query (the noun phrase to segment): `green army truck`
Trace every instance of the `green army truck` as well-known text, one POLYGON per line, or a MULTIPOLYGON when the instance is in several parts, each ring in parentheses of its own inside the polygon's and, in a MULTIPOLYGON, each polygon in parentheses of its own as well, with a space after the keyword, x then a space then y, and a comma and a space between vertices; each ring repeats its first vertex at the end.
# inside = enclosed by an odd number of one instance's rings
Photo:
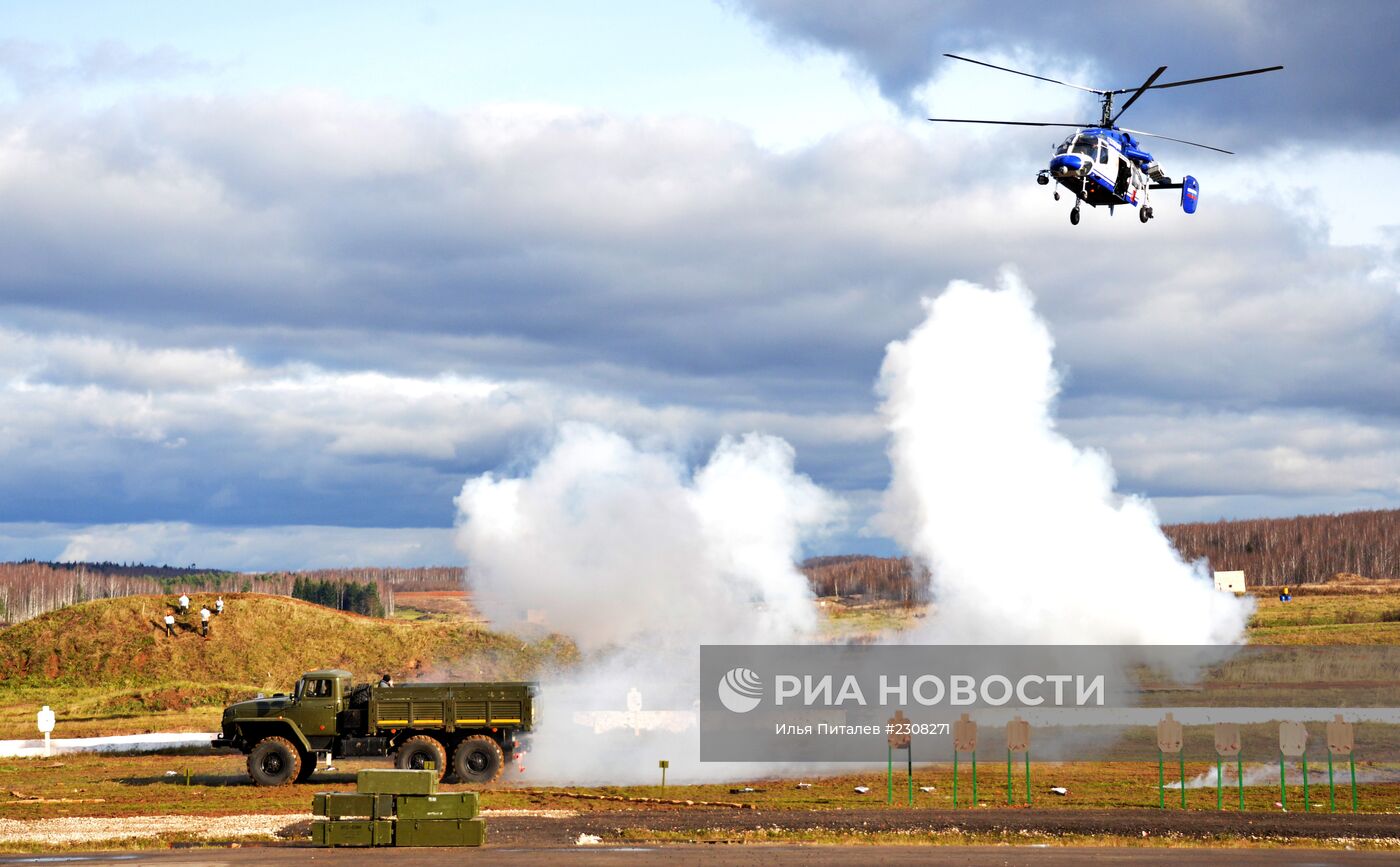
POLYGON ((294 692, 235 703, 224 710, 220 734, 213 739, 214 746, 237 749, 247 755, 247 773, 257 785, 274 786, 308 780, 318 767, 329 766, 333 758, 393 756, 398 769, 422 769, 431 765, 442 779, 450 773, 460 782, 483 784, 500 778, 508 758, 524 748, 522 738, 533 728, 535 684, 523 682, 449 683, 417 683, 397 686, 353 684, 351 672, 337 669, 310 671, 298 680, 294 692))

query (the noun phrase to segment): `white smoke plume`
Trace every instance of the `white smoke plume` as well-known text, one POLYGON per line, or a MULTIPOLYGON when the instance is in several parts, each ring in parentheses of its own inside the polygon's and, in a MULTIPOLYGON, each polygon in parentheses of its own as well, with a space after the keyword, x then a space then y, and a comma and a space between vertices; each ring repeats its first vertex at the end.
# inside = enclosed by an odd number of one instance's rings
MULTIPOLYGON (((1217 779, 1217 769, 1213 767, 1185 782, 1187 789, 1216 788, 1221 780, 1226 788, 1239 786, 1239 772, 1232 760, 1226 760, 1221 767, 1221 775, 1217 779)), ((1280 783, 1278 764, 1252 764, 1245 766, 1243 783, 1244 787, 1269 786, 1277 787, 1280 783)), ((1357 783, 1393 783, 1400 780, 1400 771, 1388 768, 1367 767, 1356 770, 1357 783)), ((1328 783, 1328 774, 1324 763, 1320 768, 1316 765, 1309 768, 1308 779, 1318 797, 1324 797, 1328 783)), ((1286 780, 1289 786, 1301 786, 1303 781, 1302 765, 1296 761, 1286 766, 1286 780)), ((1348 767, 1344 760, 1335 771, 1333 782, 1339 790, 1349 787, 1351 779, 1348 767)), ((1182 784, 1178 779, 1166 783, 1164 788, 1180 790, 1182 784)))
MULTIPOLYGON (((510 479, 490 474, 467 480, 458 499, 458 544, 466 556, 476 603, 499 626, 509 628, 528 617, 576 640, 586 659, 577 669, 545 677, 528 778, 545 782, 656 782, 656 760, 669 759, 675 780, 725 779, 800 769, 699 764, 697 731, 685 726, 698 704, 698 647, 705 643, 769 643, 815 641, 816 616, 808 582, 794 565, 804 543, 842 517, 841 503, 795 470, 793 449, 780 439, 754 434, 721 441, 706 465, 692 473, 678 456, 647 450, 598 427, 568 423, 528 474, 510 479)), ((1105 455, 1078 449, 1055 430, 1053 410, 1059 386, 1049 334, 1025 289, 1009 277, 1000 291, 957 282, 927 306, 927 320, 888 350, 880 381, 893 475, 878 525, 931 568, 936 614, 918 640, 972 643, 1230 643, 1240 640, 1250 605, 1214 590, 1203 566, 1184 564, 1163 535, 1148 502, 1114 494, 1115 477, 1105 455)))
POLYGON ((793 449, 781 439, 754 434, 721 440, 707 464, 692 473, 676 456, 641 449, 620 436, 589 425, 566 424, 544 457, 522 478, 500 478, 490 473, 467 481, 458 499, 458 543, 467 557, 469 578, 476 602, 493 622, 508 627, 529 615, 545 627, 572 637, 587 657, 584 665, 541 684, 540 727, 532 738, 531 778, 559 782, 655 782, 657 759, 666 758, 688 779, 733 775, 734 769, 699 765, 697 730, 676 728, 695 714, 699 647, 703 643, 774 643, 810 640, 817 620, 807 578, 795 567, 803 541, 841 518, 841 502, 795 471, 793 449))
POLYGON ((587 424, 564 424, 552 448, 525 478, 498 478, 490 473, 467 481, 458 499, 458 544, 467 555, 472 586, 480 605, 493 621, 510 622, 533 610, 546 625, 571 637, 586 651, 644 643, 690 646, 705 642, 778 642, 801 639, 816 623, 809 584, 795 565, 803 537, 825 529, 840 513, 839 501, 793 469, 794 452, 784 440, 755 434, 721 440, 707 464, 691 475, 676 456, 641 450, 620 436, 587 424))
POLYGON ((936 615, 918 639, 968 644, 1233 644, 1242 638, 1251 604, 1214 590, 1204 564, 1185 564, 1162 533, 1153 507, 1141 498, 1114 494, 1115 476, 1106 454, 1077 448, 1055 428, 1054 407, 1061 383, 1052 359, 1053 341, 1027 290, 1009 274, 998 291, 959 281, 925 305, 928 317, 906 339, 889 345, 879 381, 889 431, 892 478, 877 525, 930 568, 936 615))

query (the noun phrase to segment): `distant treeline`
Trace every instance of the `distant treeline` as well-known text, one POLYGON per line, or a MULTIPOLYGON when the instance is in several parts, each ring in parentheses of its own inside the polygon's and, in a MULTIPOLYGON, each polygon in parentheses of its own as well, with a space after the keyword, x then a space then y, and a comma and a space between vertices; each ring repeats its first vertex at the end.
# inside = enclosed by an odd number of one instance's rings
POLYGON ((1240 520, 1170 525, 1163 529, 1186 560, 1207 558, 1214 570, 1244 570, 1247 585, 1311 584, 1324 581, 1341 572, 1372 578, 1400 578, 1400 509, 1273 519, 1240 520))
MULTIPOLYGON (((1167 525, 1162 529, 1187 562, 1205 558, 1214 571, 1244 570, 1247 586, 1321 583, 1342 572, 1377 579, 1400 579, 1400 509, 1272 519, 1253 519, 1167 525)), ((928 576, 913 577, 908 558, 881 558, 865 556, 814 557, 801 565, 818 596, 837 595, 915 603, 923 602, 928 576)))
MULTIPOLYGON (((18 622, 75 602, 126 595, 189 592, 255 592, 315 598, 295 593, 299 582, 334 602, 321 603, 366 614, 373 609, 372 596, 384 614, 393 615, 395 593, 461 589, 467 585, 466 571, 459 567, 326 569, 300 572, 248 573, 180 567, 108 563, 45 563, 30 560, 0 564, 0 624, 18 622), (372 595, 359 585, 373 586, 372 595)), ((1400 509, 1274 519, 1257 519, 1169 525, 1163 529, 1186 560, 1207 559, 1214 570, 1244 570, 1248 586, 1317 583, 1343 572, 1370 578, 1400 578, 1400 509)), ((915 604, 927 602, 927 575, 915 575, 908 559, 852 555, 813 558, 800 565, 816 595, 850 597, 915 604)))
POLYGON ((897 601, 909 605, 927 603, 927 574, 920 568, 918 580, 914 580, 914 575, 909 558, 886 558, 858 555, 845 555, 810 558, 801 565, 816 596, 860 597, 869 600, 897 601))
POLYGON ((150 567, 137 565, 102 563, 50 563, 28 560, 0 564, 0 624, 20 622, 51 610, 89 600, 141 594, 175 594, 179 592, 244 592, 285 593, 283 580, 270 580, 261 575, 165 566, 150 567))
MULTIPOLYGON (((30 560, 0 564, 0 624, 16 623, 65 606, 89 600, 141 594, 252 592, 292 596, 299 580, 335 588, 335 601, 324 604, 361 613, 376 610, 379 615, 393 615, 395 591, 462 589, 465 571, 458 567, 328 569, 299 572, 242 573, 223 570, 113 563, 53 563, 30 560), (342 589, 339 585, 372 585, 372 594, 355 586, 342 589), (373 596, 373 605, 361 600, 373 596)), ((329 599, 332 594, 327 590, 317 590, 329 599)))
POLYGON ((372 582, 321 580, 298 576, 294 581, 291 593, 292 597, 328 607, 372 617, 382 617, 386 613, 380 599, 377 584, 372 582))

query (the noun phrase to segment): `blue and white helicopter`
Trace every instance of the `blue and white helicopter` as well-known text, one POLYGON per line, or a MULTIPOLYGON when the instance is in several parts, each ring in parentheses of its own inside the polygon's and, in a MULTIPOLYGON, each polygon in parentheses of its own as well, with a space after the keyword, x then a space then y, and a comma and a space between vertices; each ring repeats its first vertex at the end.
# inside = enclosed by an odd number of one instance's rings
MULTIPOLYGON (((929 118, 933 122, 968 123, 1046 127, 1072 127, 1076 131, 1057 146, 1048 167, 1037 172, 1037 183, 1061 185, 1076 197, 1069 221, 1076 226, 1080 221, 1080 203, 1109 206, 1110 215, 1118 204, 1137 208, 1141 223, 1146 223, 1155 215, 1148 196, 1151 190, 1181 189, 1181 208, 1188 214, 1195 213, 1199 200, 1199 183, 1189 174, 1179 183, 1171 182, 1151 154, 1142 148, 1136 136, 1158 138, 1229 154, 1234 152, 1194 142, 1116 126, 1119 117, 1147 90, 1182 86, 1282 70, 1282 65, 1165 83, 1156 83, 1167 67, 1159 67, 1140 87, 1107 90, 1085 87, 952 54, 943 55, 947 57, 1096 94, 1103 101, 1099 124, 929 118), (1114 95, 1132 93, 1115 114, 1114 95)), ((1057 188, 1053 197, 1058 201, 1061 197, 1057 188)))

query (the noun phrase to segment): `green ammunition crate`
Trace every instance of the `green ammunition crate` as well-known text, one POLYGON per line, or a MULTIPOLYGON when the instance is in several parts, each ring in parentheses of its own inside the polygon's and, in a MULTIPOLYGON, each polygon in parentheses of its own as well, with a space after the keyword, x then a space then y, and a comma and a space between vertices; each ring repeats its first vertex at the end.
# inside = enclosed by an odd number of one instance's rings
POLYGON ((405 820, 401 818, 396 823, 395 846, 480 846, 485 844, 486 829, 484 820, 480 818, 450 820, 428 819, 413 819, 405 820))
POLYGON ((321 846, 387 846, 394 844, 394 825, 393 821, 349 820, 317 820, 312 822, 311 835, 313 844, 321 846))
POLYGON ((364 769, 358 772, 357 781, 357 791, 362 794, 425 795, 433 795, 437 793, 438 774, 434 770, 364 769))
POLYGON ((403 795, 397 797, 397 816, 401 819, 417 819, 421 820, 472 819, 478 815, 478 795, 474 792, 461 792, 423 796, 403 795))
POLYGON ((317 793, 313 799, 313 811, 315 815, 333 818, 358 817, 374 819, 389 819, 395 816, 394 796, 385 794, 338 793, 317 793))

